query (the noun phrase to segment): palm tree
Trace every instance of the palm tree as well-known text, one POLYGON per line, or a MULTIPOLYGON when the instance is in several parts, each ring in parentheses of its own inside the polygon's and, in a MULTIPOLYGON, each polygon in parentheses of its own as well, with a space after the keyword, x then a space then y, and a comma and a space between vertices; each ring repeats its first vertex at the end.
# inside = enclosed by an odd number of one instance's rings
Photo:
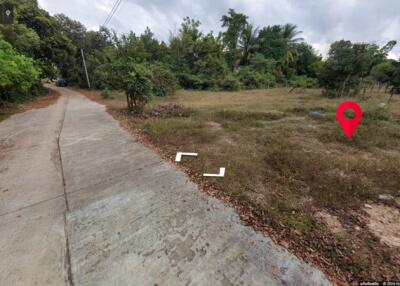
POLYGON ((292 44, 300 42, 304 40, 302 37, 295 38, 303 32, 301 31, 297 31, 297 25, 294 25, 289 23, 284 25, 281 28, 282 37, 287 44, 292 44))
POLYGON ((297 26, 289 23, 282 26, 281 27, 281 36, 284 43, 284 47, 283 62, 281 68, 284 73, 287 73, 289 65, 293 62, 294 62, 297 56, 297 51, 296 44, 304 40, 302 37, 296 37, 302 33, 302 31, 297 31, 297 26))
POLYGON ((251 24, 247 24, 244 28, 242 32, 242 35, 240 41, 240 47, 242 51, 242 55, 241 62, 243 64, 248 64, 250 60, 252 53, 257 49, 258 35, 259 28, 253 28, 255 27, 251 24))

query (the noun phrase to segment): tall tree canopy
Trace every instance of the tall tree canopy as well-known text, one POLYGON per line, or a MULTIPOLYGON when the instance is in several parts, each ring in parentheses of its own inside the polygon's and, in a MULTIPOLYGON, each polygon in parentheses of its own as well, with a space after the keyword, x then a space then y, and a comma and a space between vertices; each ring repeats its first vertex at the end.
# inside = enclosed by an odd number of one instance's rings
POLYGON ((328 56, 324 61, 302 37, 300 29, 295 24, 274 25, 263 27, 258 27, 250 22, 249 17, 230 8, 221 18, 221 32, 217 34, 203 32, 199 21, 188 17, 184 18, 178 33, 171 35, 168 42, 158 41, 149 27, 139 35, 132 32, 120 35, 102 26, 98 31, 90 31, 81 23, 62 14, 52 16, 38 6, 38 1, 6 0, 15 5, 15 22, 11 25, 0 25, 0 36, 10 44, 17 53, 33 59, 32 63, 40 70, 42 78, 51 78, 62 77, 72 85, 87 86, 81 50, 84 52, 88 71, 93 87, 98 88, 119 88, 117 82, 126 70, 122 67, 124 64, 132 67, 139 64, 138 70, 151 72, 155 86, 152 90, 159 95, 170 94, 169 89, 165 85, 176 78, 181 87, 195 89, 235 90, 241 88, 267 88, 279 85, 298 87, 314 87, 318 84, 328 96, 356 95, 374 82, 396 92, 397 83, 392 79, 396 77, 397 61, 387 61, 388 54, 397 43, 393 40, 382 47, 367 43, 354 43, 343 40, 332 43, 328 56))

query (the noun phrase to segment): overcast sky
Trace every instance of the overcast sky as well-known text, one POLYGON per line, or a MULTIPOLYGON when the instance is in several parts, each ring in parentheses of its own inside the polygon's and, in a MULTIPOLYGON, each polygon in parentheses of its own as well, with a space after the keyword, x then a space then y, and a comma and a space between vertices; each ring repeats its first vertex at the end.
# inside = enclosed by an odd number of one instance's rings
MULTIPOLYGON (((155 34, 158 39, 167 40, 170 33, 178 31, 183 17, 188 16, 201 21, 203 31, 220 32, 220 20, 222 15, 232 8, 249 16, 249 21, 259 27, 276 24, 292 23, 298 25, 299 30, 303 31, 302 37, 322 54, 326 54, 330 43, 336 40, 345 39, 362 42, 373 42, 382 45, 391 40, 395 40, 399 42, 390 57, 400 58, 400 0, 197 0, 193 1, 185 0, 122 0, 122 3, 108 26, 120 33, 131 31, 141 33, 148 25, 155 34)), ((97 30, 105 21, 116 0, 39 0, 40 6, 52 14, 62 13, 85 24, 90 29, 97 30)))

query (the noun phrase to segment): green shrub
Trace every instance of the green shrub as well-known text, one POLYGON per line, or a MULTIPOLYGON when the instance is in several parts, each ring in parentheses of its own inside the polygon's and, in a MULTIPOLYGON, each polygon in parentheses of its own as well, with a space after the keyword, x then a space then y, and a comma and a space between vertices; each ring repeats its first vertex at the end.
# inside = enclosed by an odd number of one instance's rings
POLYGON ((232 75, 229 75, 219 82, 219 87, 224 90, 233 91, 239 90, 240 88, 240 82, 237 78, 232 75))
POLYGON ((265 74, 264 75, 264 84, 266 88, 271 88, 275 87, 276 83, 276 77, 271 73, 267 73, 265 74))
POLYGON ((206 89, 207 86, 209 86, 205 80, 200 77, 196 75, 184 73, 177 74, 179 85, 186 89, 206 89))
POLYGON ((0 102, 15 102, 22 99, 36 94, 38 89, 39 79, 39 70, 35 67, 32 59, 17 53, 9 43, 0 39, 0 102))
MULTIPOLYGON (((104 64, 97 66, 92 75, 91 81, 94 88, 101 89, 101 90, 106 89, 111 89, 115 88, 113 85, 113 80, 114 80, 112 71, 111 67, 113 66, 109 63, 105 64, 104 64)), ((79 79, 75 79, 74 82, 79 82, 79 79)))
POLYGON ((110 98, 110 94, 108 89, 106 88, 102 90, 100 94, 100 96, 104 99, 108 99, 110 98))
POLYGON ((238 76, 241 83, 245 88, 249 89, 253 89, 265 87, 265 80, 263 76, 260 72, 254 71, 247 67, 244 67, 240 69, 238 76))
POLYGON ((379 108, 379 109, 372 110, 370 111, 366 111, 363 113, 363 117, 365 120, 378 121, 389 121, 391 118, 391 113, 387 110, 383 108, 379 108))
POLYGON ((289 86, 293 87, 294 88, 314 88, 318 87, 318 83, 317 79, 308 77, 305 75, 295 75, 294 77, 293 75, 289 81, 289 86))
POLYGON ((134 64, 130 63, 128 67, 129 71, 128 76, 124 78, 122 84, 122 88, 125 92, 127 99, 128 105, 128 109, 137 113, 142 113, 145 105, 147 103, 151 100, 153 87, 152 80, 152 74, 150 69, 146 66, 142 64, 134 64))
POLYGON ((161 63, 157 63, 152 66, 152 74, 153 90, 153 94, 156 96, 165 96, 174 94, 176 90, 177 82, 176 78, 172 71, 167 67, 161 63))

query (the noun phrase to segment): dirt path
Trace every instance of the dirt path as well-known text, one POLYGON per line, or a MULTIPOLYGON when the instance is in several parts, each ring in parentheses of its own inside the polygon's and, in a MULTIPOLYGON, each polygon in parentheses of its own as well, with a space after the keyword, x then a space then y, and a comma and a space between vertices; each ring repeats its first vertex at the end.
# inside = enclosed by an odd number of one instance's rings
POLYGON ((0 138, 18 145, 15 141, 43 145, 48 141, 48 149, 29 147, 20 155, 15 148, 14 155, 0 155, 0 172, 5 172, 6 180, 1 180, 0 189, 10 189, 5 193, 0 192, 1 209, 0 224, 0 255, 7 258, 0 262, 0 281, 7 281, 6 285, 62 285, 69 280, 76 285, 330 285, 321 272, 307 265, 250 228, 242 225, 236 213, 230 208, 198 191, 196 186, 189 181, 188 177, 169 163, 165 162, 155 153, 134 140, 105 110, 104 106, 97 104, 70 90, 58 89, 63 95, 55 106, 14 116, 0 125, 0 138), (57 155, 57 135, 60 131, 61 164, 57 155), (66 210, 66 238, 64 234, 63 214, 66 210), (62 180, 64 176, 66 197, 63 196, 62 180), (25 183, 25 189, 16 185, 25 183), (15 191, 14 197, 6 193, 15 191), (36 132, 30 129, 37 124, 36 132), (32 281, 33 272, 37 279, 32 281), (38 235, 32 240, 32 233, 38 235), (63 109, 66 105, 65 120, 63 109), (45 185, 36 185, 48 181, 45 185))

